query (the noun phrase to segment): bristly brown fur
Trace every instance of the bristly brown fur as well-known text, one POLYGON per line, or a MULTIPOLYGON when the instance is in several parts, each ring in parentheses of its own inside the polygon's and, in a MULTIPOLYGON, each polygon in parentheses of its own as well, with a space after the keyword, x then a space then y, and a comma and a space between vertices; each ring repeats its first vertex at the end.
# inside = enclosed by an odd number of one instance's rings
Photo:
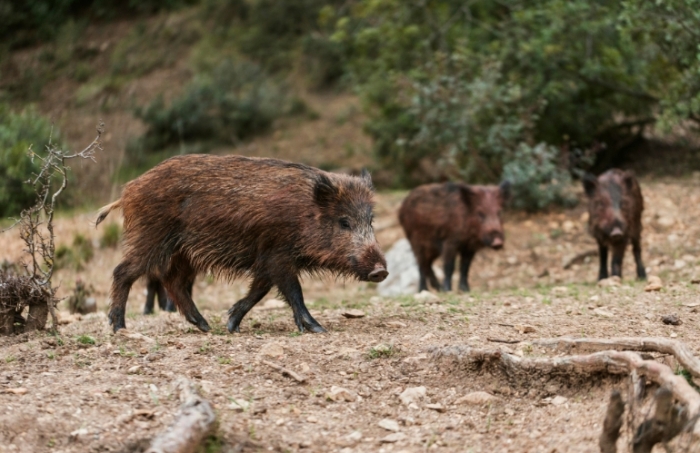
POLYGON ((187 155, 169 159, 125 186, 121 199, 100 210, 101 220, 115 207, 122 206, 124 218, 124 260, 116 270, 111 300, 123 300, 125 285, 136 276, 147 275, 161 279, 180 310, 185 309, 180 288, 173 288, 175 279, 191 281, 196 273, 209 272, 226 280, 248 275, 266 282, 261 291, 271 284, 279 286, 286 276, 325 271, 365 279, 378 263, 386 265, 371 230, 373 190, 365 178, 328 173, 308 166, 272 159, 231 156, 187 155), (338 229, 339 218, 353 225, 353 234, 338 229))
POLYGON ((459 284, 460 290, 468 291, 468 272, 472 258, 479 249, 490 246, 497 242, 499 248, 503 243, 503 231, 500 216, 501 209, 508 197, 509 183, 505 182, 500 186, 471 186, 461 183, 450 183, 441 184, 430 184, 417 187, 405 199, 399 211, 399 219, 409 241, 417 261, 420 273, 419 290, 426 290, 428 281, 437 290, 451 290, 451 279, 457 254, 461 255, 460 279, 459 284), (432 263, 441 255, 445 266, 445 280, 441 286, 432 270, 432 263))
POLYGON ((585 175, 583 182, 584 189, 589 200, 588 210, 589 214, 589 233, 598 241, 600 261, 599 279, 608 278, 608 268, 607 263, 608 249, 612 249, 612 275, 621 276, 622 261, 627 244, 631 242, 636 263, 638 278, 643 279, 647 277, 641 257, 641 238, 642 224, 641 219, 644 206, 644 202, 639 183, 632 172, 615 169, 611 169, 597 177, 589 174, 585 175), (610 234, 616 229, 622 233, 614 237, 610 234))

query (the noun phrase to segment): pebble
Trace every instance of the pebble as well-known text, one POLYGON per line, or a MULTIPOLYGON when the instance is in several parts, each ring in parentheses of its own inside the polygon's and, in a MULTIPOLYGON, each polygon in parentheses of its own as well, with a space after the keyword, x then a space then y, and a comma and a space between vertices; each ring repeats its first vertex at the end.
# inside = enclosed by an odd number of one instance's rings
POLYGON ((403 440, 407 438, 406 434, 398 432, 387 435, 379 440, 382 443, 394 443, 403 440))
POLYGON ((663 287, 662 280, 657 276, 652 275, 648 277, 648 282, 644 289, 645 292, 649 292, 658 291, 662 289, 663 287))
POLYGON ((347 310, 341 313, 346 318, 352 319, 357 318, 361 318, 365 317, 365 313, 363 311, 356 309, 350 309, 352 310, 347 310))
POLYGON ((495 396, 483 391, 476 391, 465 395, 455 400, 454 404, 457 405, 463 404, 474 405, 482 405, 490 403, 499 399, 495 396))
POLYGON ((419 387, 414 387, 406 388, 399 396, 399 398, 403 404, 408 406, 412 403, 417 403, 421 401, 425 398, 426 394, 426 387, 421 386, 419 387))
POLYGON ((415 301, 427 304, 434 304, 439 302, 440 298, 436 295, 426 290, 424 290, 418 293, 413 296, 415 301))
POLYGON ((280 357, 284 355, 284 349, 282 345, 278 343, 273 342, 263 345, 260 349, 258 354, 271 357, 280 357))
POLYGON ((568 400, 569 399, 563 396, 557 395, 551 400, 551 404, 557 406, 559 406, 565 404, 568 400))
POLYGON ((353 392, 347 389, 340 387, 336 386, 332 386, 330 390, 326 395, 326 399, 338 402, 344 401, 348 402, 352 402, 357 399, 357 395, 353 392))
POLYGON ((380 427, 388 431, 398 432, 400 429, 398 422, 394 420, 390 419, 383 419, 378 423, 379 427, 380 427))
POLYGON ((595 308, 593 311, 593 313, 599 316, 603 317, 610 318, 614 317, 614 314, 608 311, 603 308, 595 308))
POLYGON ((445 412, 445 407, 438 403, 435 404, 426 404, 426 406, 425 407, 429 409, 434 410, 441 413, 445 412))

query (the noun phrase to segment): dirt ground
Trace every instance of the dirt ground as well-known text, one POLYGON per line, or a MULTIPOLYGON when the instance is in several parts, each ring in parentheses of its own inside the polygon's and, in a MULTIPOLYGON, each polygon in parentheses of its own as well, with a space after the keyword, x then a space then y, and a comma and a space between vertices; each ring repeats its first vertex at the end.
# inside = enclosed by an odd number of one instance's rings
MULTIPOLYGON (((0 338, 0 452, 141 452, 151 438, 171 424, 179 404, 174 384, 180 375, 197 383, 202 395, 215 405, 219 428, 207 447, 207 452, 226 451, 411 452, 429 450, 463 452, 595 452, 610 389, 626 389, 626 379, 601 376, 550 379, 540 376, 517 382, 489 370, 460 367, 432 358, 432 348, 463 345, 514 350, 516 346, 491 341, 562 337, 654 336, 679 339, 700 354, 698 264, 700 260, 700 178, 671 181, 641 181, 647 208, 644 215, 644 257, 649 274, 660 276, 665 287, 659 292, 644 293, 644 283, 635 281, 631 251, 626 256, 621 287, 598 287, 596 257, 565 270, 562 265, 575 255, 596 247, 585 231, 585 207, 539 215, 512 213, 505 218, 506 248, 501 252, 483 251, 476 256, 470 277, 471 294, 440 294, 438 303, 419 302, 412 296, 379 298, 373 285, 334 278, 304 279, 306 302, 315 317, 330 333, 297 335, 289 308, 274 301, 260 303, 243 322, 241 334, 230 335, 225 328, 226 310, 244 294, 246 282, 221 283, 202 276, 195 285, 193 298, 214 329, 206 335, 196 330, 177 314, 142 315, 145 283, 136 283, 129 297, 127 331, 144 335, 139 340, 112 334, 105 315, 111 272, 121 257, 119 249, 98 249, 83 271, 61 270, 57 275, 60 296, 68 296, 78 276, 94 286, 99 313, 76 318, 65 313, 65 301, 60 305, 63 322, 58 337, 42 332, 0 338), (465 403, 461 397, 475 391, 485 391, 497 398, 486 405, 465 403), (405 389, 423 386, 426 395, 409 406, 398 397, 405 389), (307 376, 302 385, 265 364, 264 359, 307 376), (661 316, 676 313, 683 322, 678 327, 662 324, 661 316), (349 309, 361 310, 366 316, 350 320, 341 315, 349 309), (534 332, 520 333, 513 325, 532 325, 534 332), (6 392, 25 387, 24 395, 6 392)), ((403 235, 394 217, 404 193, 379 194, 376 226, 380 243, 387 249, 403 235)), ((59 218, 56 230, 61 243, 70 244, 74 234, 82 233, 98 244, 103 231, 92 227, 94 212, 59 218)), ((0 259, 16 260, 22 251, 16 230, 0 235, 0 259)), ((536 348, 526 353, 537 356, 543 353, 536 348)), ((691 451, 678 445, 674 451, 691 451)))

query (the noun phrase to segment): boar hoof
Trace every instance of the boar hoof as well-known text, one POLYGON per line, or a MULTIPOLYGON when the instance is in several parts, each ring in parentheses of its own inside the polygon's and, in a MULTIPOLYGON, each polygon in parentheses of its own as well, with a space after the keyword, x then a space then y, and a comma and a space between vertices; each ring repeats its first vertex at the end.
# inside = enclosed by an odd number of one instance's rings
POLYGON ((126 328, 124 314, 109 313, 109 322, 113 327, 113 332, 115 333, 120 329, 126 328))
MULTIPOLYGON (((314 324, 316 325, 304 325, 305 329, 312 333, 325 333, 328 331, 319 324, 314 324)), ((301 332, 304 329, 300 329, 301 332)))
POLYGON ((234 315, 233 315, 231 316, 230 316, 227 324, 227 328, 230 334, 231 333, 236 332, 236 333, 240 333, 240 323, 242 319, 240 319, 234 315))

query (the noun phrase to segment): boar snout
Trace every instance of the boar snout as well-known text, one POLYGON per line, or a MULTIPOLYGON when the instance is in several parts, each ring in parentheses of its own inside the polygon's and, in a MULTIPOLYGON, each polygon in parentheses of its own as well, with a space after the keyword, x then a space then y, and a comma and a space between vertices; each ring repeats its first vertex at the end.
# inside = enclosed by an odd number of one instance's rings
POLYGON ((618 226, 615 226, 610 233, 610 237, 614 240, 618 240, 622 238, 623 237, 623 233, 622 229, 618 226))
POLYGON ((388 275, 388 271, 381 264, 377 264, 373 270, 368 275, 368 280, 372 282, 376 282, 377 283, 385 280, 388 275))
POLYGON ((493 249, 498 250, 502 249, 504 245, 504 240, 502 234, 498 233, 499 232, 495 232, 483 238, 483 244, 493 249))

